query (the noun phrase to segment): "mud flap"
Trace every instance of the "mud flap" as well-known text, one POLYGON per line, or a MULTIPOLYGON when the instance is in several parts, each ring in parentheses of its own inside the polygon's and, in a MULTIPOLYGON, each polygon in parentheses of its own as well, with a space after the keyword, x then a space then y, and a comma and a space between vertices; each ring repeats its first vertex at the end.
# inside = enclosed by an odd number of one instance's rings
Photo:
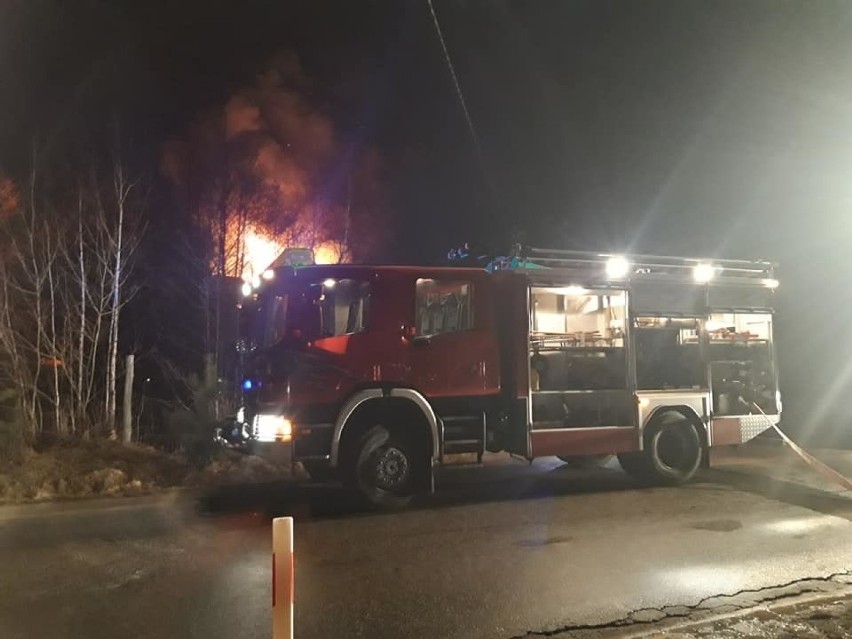
POLYGON ((702 452, 702 458, 700 464, 700 468, 705 469, 710 469, 710 450, 708 446, 704 446, 702 452))

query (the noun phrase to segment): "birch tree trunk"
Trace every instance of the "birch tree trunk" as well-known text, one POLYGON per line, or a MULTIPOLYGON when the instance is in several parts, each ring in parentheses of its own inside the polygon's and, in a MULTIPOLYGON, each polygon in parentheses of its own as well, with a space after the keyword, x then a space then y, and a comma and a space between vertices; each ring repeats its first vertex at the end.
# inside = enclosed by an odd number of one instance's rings
POLYGON ((80 291, 79 304, 80 322, 77 349, 77 371, 75 383, 76 406, 73 415, 75 422, 72 426, 72 430, 76 432, 78 421, 81 425, 85 419, 84 389, 85 377, 84 369, 87 328, 87 309, 88 305, 87 292, 87 279, 85 255, 85 243, 83 223, 83 201, 82 188, 78 192, 78 270, 80 291))
POLYGON ((124 219, 126 198, 131 187, 127 184, 123 167, 120 161, 116 161, 113 176, 113 183, 118 213, 116 231, 113 237, 114 247, 114 266, 112 276, 112 293, 108 339, 108 354, 106 400, 106 420, 107 432, 110 439, 115 439, 117 365, 119 336, 119 319, 121 304, 121 286, 123 278, 122 268, 124 219))

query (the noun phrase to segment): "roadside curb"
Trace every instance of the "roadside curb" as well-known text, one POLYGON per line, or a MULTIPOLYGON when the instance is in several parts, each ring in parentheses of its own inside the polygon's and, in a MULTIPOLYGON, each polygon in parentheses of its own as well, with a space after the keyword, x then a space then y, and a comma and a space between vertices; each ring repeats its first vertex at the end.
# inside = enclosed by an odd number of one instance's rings
POLYGON ((15 503, 0 503, 0 522, 24 519, 34 519, 78 514, 82 512, 103 512, 137 508, 146 505, 158 505, 168 501, 173 503, 192 495, 189 487, 172 487, 135 495, 105 495, 63 498, 15 503))

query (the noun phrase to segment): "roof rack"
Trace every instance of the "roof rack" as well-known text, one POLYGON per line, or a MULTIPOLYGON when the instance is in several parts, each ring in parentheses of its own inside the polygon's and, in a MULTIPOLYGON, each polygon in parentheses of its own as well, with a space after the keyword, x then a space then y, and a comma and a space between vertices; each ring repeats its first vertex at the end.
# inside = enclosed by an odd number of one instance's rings
POLYGON ((509 256, 497 259, 489 266, 489 270, 515 270, 556 269, 566 271, 597 271, 605 279, 615 280, 650 279, 689 279, 708 284, 711 280, 728 283, 759 284, 773 289, 778 285, 773 273, 777 265, 771 261, 704 258, 696 258, 634 254, 601 253, 590 251, 566 250, 555 250, 515 245, 509 256))

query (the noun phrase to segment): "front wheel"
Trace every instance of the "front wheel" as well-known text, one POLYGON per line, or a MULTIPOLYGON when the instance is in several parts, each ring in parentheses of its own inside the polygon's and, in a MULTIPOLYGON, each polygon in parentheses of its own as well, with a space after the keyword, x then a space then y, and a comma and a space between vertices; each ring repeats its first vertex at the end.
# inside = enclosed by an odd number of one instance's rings
POLYGON ((396 435, 383 426, 375 426, 365 433, 360 440, 354 470, 354 481, 359 493, 372 506, 384 509, 400 509, 406 507, 411 501, 415 494, 418 465, 411 444, 403 438, 396 435))
POLYGON ((678 413, 667 413, 654 420, 646 429, 643 451, 619 454, 618 458, 622 467, 627 473, 643 483, 670 485, 678 485, 690 480, 698 470, 703 457, 703 450, 700 438, 694 425, 687 419, 678 413))

